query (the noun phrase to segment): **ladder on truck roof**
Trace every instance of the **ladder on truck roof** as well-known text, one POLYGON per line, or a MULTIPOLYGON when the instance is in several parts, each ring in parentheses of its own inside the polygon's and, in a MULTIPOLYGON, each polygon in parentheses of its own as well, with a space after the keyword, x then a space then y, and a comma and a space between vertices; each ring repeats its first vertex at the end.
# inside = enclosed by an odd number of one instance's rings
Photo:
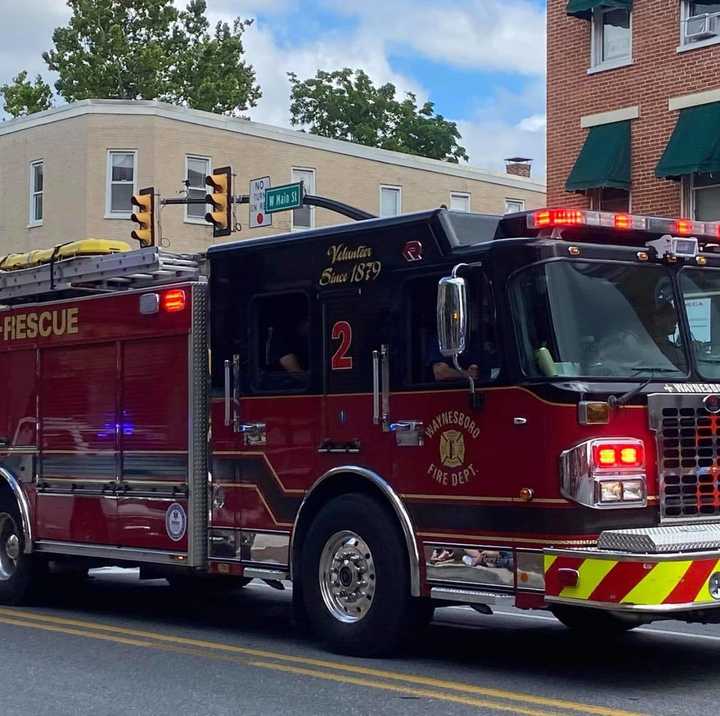
POLYGON ((163 252, 159 247, 153 246, 130 251, 88 256, 78 256, 11 271, 0 271, 0 304, 6 305, 24 302, 34 299, 48 300, 52 294, 70 292, 71 294, 125 290, 198 279, 201 274, 201 259, 198 255, 163 252))

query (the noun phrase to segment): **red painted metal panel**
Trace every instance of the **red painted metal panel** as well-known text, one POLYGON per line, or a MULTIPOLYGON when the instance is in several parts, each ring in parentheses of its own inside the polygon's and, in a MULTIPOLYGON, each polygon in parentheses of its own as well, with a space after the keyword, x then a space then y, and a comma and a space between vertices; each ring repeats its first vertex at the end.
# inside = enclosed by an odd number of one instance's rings
POLYGON ((36 352, 32 350, 20 350, 0 355, 0 384, 4 387, 0 393, 0 439, 11 447, 35 447, 37 442, 36 427, 36 352))
POLYGON ((181 504, 187 516, 187 499, 170 500, 145 497, 118 498, 117 511, 117 518, 116 541, 119 546, 128 547, 174 551, 187 551, 187 530, 181 540, 173 541, 168 534, 166 527, 166 514, 168 509, 173 503, 181 504))
POLYGON ((102 545, 110 545, 114 542, 112 532, 116 509, 115 500, 111 497, 40 494, 38 498, 37 520, 35 534, 36 538, 42 539, 88 543, 102 545))

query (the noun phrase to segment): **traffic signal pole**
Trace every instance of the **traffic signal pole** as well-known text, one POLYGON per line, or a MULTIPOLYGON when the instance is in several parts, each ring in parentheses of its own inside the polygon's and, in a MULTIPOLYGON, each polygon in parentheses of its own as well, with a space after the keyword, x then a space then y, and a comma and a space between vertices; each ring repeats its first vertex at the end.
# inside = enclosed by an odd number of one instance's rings
MULTIPOLYGON (((354 220, 363 220, 377 218, 377 216, 356 207, 326 197, 306 194, 303 198, 303 205, 312 206, 323 208, 348 217, 354 220)), ((203 205, 207 204, 206 198, 175 197, 160 199, 160 205, 164 206, 175 205, 203 205)), ((237 204, 248 204, 250 200, 249 195, 237 195, 232 197, 232 203, 237 204)))

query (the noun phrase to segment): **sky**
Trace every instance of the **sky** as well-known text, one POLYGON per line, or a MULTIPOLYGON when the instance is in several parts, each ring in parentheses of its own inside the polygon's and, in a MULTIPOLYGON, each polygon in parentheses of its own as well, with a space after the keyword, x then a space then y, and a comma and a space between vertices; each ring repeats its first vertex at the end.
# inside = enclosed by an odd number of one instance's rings
MULTIPOLYGON (((252 120, 290 127, 288 71, 295 72, 301 80, 313 76, 320 69, 330 71, 344 67, 365 69, 375 83, 393 82, 400 92, 414 91, 419 101, 432 100, 436 112, 457 123, 472 166, 502 172, 506 156, 523 156, 533 158, 533 177, 542 178, 545 173, 545 0, 307 0, 207 0, 209 20, 231 22, 234 17, 255 20, 245 35, 246 60, 253 65, 264 96, 247 114, 252 120)), ((40 55, 52 46, 52 29, 65 24, 71 14, 64 0, 0 0, 4 18, 0 28, 0 84, 10 81, 23 68, 33 76, 38 73, 51 83, 55 80, 40 55)))

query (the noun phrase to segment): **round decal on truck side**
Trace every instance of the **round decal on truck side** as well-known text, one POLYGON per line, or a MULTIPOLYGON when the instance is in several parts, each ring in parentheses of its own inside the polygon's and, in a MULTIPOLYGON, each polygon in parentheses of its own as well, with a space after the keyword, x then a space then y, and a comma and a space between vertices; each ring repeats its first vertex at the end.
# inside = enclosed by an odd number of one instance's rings
POLYGON ((187 518, 185 510, 179 503, 173 503, 167 508, 165 520, 166 531, 171 540, 176 542, 181 540, 185 536, 187 525, 187 518))

